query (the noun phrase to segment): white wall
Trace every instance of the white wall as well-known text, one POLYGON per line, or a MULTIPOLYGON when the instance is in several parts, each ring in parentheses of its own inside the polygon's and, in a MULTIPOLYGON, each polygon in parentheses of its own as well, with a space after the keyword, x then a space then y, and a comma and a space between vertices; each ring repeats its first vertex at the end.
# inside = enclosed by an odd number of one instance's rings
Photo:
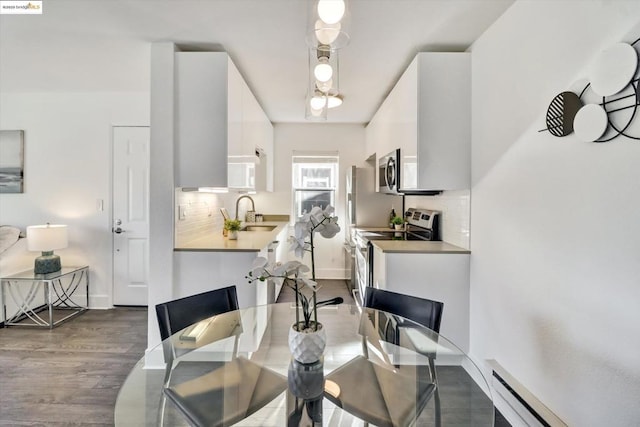
POLYGON ((345 179, 347 168, 352 165, 365 166, 365 131, 363 125, 347 124, 314 124, 275 124, 274 129, 275 162, 274 193, 258 193, 254 198, 256 202, 256 209, 261 212, 275 214, 291 214, 292 198, 292 155, 294 150, 339 151, 339 174, 338 189, 336 193, 336 211, 342 231, 330 240, 319 238, 316 245, 316 272, 318 278, 334 278, 343 279, 348 277, 344 269, 344 253, 342 247, 344 242, 345 206, 345 179))
MULTIPOLYGON (((640 414, 640 309, 640 223, 637 216, 640 211, 640 142, 623 137, 602 145, 580 141, 573 135, 559 139, 539 130, 545 127, 545 113, 552 98, 585 76, 588 64, 604 48, 621 41, 632 42, 640 36, 640 1, 518 1, 472 46, 473 90, 471 233, 471 355, 483 365, 486 359, 495 359, 570 426, 637 425, 640 414)), ((634 134, 640 136, 640 118, 636 118, 634 134)))
MULTIPOLYGON (((21 129, 25 131, 25 185, 23 194, 0 194, 0 224, 10 224, 24 229, 29 225, 47 223, 63 223, 69 225, 69 248, 57 251, 64 265, 77 265, 88 264, 90 268, 90 307, 95 308, 111 307, 111 287, 112 275, 111 262, 110 191, 112 125, 149 125, 149 92, 52 93, 3 93, 0 97, 0 129, 21 129), (98 211, 97 203, 99 199, 104 201, 104 211, 98 211)), ((10 271, 0 271, 2 276, 10 271)), ((11 87, 7 82, 3 87, 11 87)), ((33 253, 33 259, 39 254, 33 253)))

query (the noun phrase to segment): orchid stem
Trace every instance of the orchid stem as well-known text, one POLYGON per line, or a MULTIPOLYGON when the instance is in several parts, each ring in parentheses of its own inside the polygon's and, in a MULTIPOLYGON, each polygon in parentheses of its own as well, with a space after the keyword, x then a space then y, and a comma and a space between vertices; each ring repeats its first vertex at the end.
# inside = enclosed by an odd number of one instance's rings
MULTIPOLYGON (((315 267, 314 246, 313 235, 312 231, 310 235, 311 255, 312 281, 316 282, 315 267)), ((318 327, 317 316, 316 295, 317 291, 314 291, 312 298, 314 322, 314 329, 316 332, 318 327)))

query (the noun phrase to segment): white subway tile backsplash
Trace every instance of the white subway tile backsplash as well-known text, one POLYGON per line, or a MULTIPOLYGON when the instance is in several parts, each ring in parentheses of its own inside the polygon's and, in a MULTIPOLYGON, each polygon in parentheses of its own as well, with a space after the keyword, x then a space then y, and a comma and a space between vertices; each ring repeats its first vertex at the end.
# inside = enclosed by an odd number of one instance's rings
POLYGON ((406 196, 405 201, 406 208, 413 207, 441 211, 441 230, 442 240, 457 246, 469 249, 470 245, 470 190, 461 190, 459 191, 447 191, 435 196, 406 196))
POLYGON ((184 192, 178 188, 175 195, 175 240, 177 246, 206 234, 211 233, 222 233, 223 223, 223 219, 219 208, 224 206, 218 195, 214 193, 184 192))

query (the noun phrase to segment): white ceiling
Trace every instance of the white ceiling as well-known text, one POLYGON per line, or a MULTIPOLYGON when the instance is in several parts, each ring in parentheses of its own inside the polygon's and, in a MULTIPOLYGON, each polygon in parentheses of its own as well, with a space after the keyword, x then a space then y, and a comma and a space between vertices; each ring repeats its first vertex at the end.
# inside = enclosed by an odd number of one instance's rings
MULTIPOLYGON (((48 0, 43 2, 43 15, 1 15, 0 20, 0 92, 149 91, 150 42, 168 41, 228 52, 270 118, 274 122, 303 122, 308 73, 308 59, 305 41, 309 0, 48 0)), ((351 38, 350 44, 340 51, 340 89, 346 99, 342 107, 330 110, 328 123, 367 123, 415 54, 420 51, 465 51, 512 4, 514 0, 351 0, 348 4, 350 18, 346 29, 351 38)))

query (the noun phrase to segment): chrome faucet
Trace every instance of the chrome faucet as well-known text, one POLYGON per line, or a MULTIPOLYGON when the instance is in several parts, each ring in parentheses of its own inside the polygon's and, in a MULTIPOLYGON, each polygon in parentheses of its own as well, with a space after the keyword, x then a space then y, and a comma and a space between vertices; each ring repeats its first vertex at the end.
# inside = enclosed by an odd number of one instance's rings
POLYGON ((251 202, 252 206, 252 211, 255 211, 255 205, 254 201, 250 196, 245 194, 245 195, 240 196, 236 201, 236 205, 235 207, 236 211, 235 215, 235 219, 238 220, 238 216, 239 212, 238 207, 239 209, 239 204, 240 200, 244 198, 248 198, 251 202))

